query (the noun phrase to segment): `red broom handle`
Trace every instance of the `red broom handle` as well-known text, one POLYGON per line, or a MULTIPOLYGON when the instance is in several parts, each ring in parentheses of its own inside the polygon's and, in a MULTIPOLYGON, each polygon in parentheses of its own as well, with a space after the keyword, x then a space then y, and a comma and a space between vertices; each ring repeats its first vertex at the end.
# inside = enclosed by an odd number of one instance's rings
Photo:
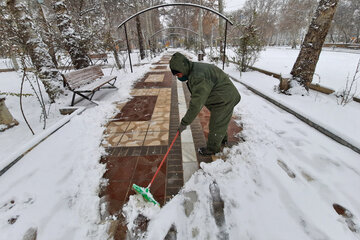
POLYGON ((179 134, 179 132, 178 130, 172 142, 167 151, 167 152, 161 162, 157 170, 148 186, 149 189, 151 185, 155 179, 157 175, 169 153, 171 149, 179 134))

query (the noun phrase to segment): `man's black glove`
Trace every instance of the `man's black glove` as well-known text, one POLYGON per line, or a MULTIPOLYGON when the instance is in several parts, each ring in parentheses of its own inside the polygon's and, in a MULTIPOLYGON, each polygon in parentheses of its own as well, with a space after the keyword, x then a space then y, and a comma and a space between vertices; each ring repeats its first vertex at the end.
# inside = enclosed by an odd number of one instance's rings
POLYGON ((186 129, 188 127, 180 123, 178 129, 179 133, 180 133, 186 129))

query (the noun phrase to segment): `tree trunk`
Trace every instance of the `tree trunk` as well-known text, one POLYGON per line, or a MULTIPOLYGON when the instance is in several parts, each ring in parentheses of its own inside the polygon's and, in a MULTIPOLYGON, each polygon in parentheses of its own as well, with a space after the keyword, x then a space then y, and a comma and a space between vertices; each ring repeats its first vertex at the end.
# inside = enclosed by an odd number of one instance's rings
POLYGON ((144 42, 142 33, 141 26, 140 17, 138 16, 134 19, 136 20, 136 24, 138 39, 140 55, 140 58, 143 59, 145 58, 144 46, 144 42))
MULTIPOLYGON (((200 45, 199 49, 201 54, 205 55, 205 52, 203 40, 203 14, 202 9, 199 9, 199 38, 200 45)), ((204 4, 203 3, 202 0, 200 0, 200 5, 204 4)))
POLYGON ((54 36, 49 28, 49 26, 45 17, 41 4, 36 1, 32 2, 31 2, 35 11, 35 15, 38 20, 37 22, 39 23, 43 32, 39 32, 44 42, 48 47, 48 51, 55 66, 58 67, 58 63, 56 57, 56 53, 54 44, 55 40, 54 36))
POLYGON ((68 13, 66 5, 63 1, 60 1, 55 3, 54 7, 56 16, 57 24, 58 27, 64 40, 64 44, 65 48, 68 52, 70 54, 71 60, 75 68, 75 69, 79 69, 87 67, 90 65, 90 61, 85 50, 80 43, 80 36, 76 32, 73 27, 69 13, 68 13))
POLYGON ((114 56, 115 62, 119 70, 120 69, 122 68, 120 62, 117 49, 116 46, 116 44, 113 37, 112 37, 110 29, 111 29, 111 26, 109 14, 105 6, 104 1, 102 1, 101 4, 102 11, 104 12, 105 18, 105 30, 106 34, 105 38, 105 42, 108 48, 109 47, 112 51, 114 56))
POLYGON ((302 86, 307 90, 312 80, 313 76, 319 57, 322 47, 329 29, 339 0, 320 0, 320 1, 306 35, 299 54, 297 59, 293 67, 291 72, 293 80, 296 80, 302 86))
MULTIPOLYGON (((219 18, 219 36, 218 34, 220 41, 220 59, 223 59, 223 53, 224 51, 223 46, 224 30, 224 19, 220 17, 219 18)), ((223 0, 218 0, 218 3, 219 13, 223 14, 223 0)))
POLYGON ((15 71, 18 71, 19 70, 19 66, 17 62, 16 56, 14 52, 11 52, 11 56, 10 57, 15 71))
POLYGON ((114 40, 112 36, 110 31, 108 31, 105 36, 106 41, 108 45, 111 49, 113 53, 115 60, 116 66, 117 64, 118 69, 121 69, 122 68, 120 62, 118 52, 116 48, 116 45, 114 40))
POLYGON ((26 7, 21 1, 19 2, 15 0, 7 0, 7 6, 9 11, 13 17, 21 35, 20 37, 25 46, 24 47, 28 53, 37 71, 39 77, 42 82, 49 97, 51 102, 55 102, 56 97, 62 92, 61 87, 62 77, 60 73, 56 68, 51 59, 51 57, 48 52, 46 44, 42 40, 36 29, 33 21, 29 14, 26 14, 26 7))

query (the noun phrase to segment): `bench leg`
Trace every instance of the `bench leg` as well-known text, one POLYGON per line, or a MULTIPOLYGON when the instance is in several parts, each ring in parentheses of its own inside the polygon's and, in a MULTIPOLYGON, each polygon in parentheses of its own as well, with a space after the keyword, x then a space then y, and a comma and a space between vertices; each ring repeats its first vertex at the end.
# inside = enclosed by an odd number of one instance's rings
POLYGON ((79 92, 74 92, 73 100, 74 102, 74 98, 75 94, 77 94, 82 97, 95 104, 98 105, 96 102, 92 101, 92 97, 94 96, 95 92, 92 93, 90 97, 87 96, 79 92))
POLYGON ((111 83, 112 82, 109 82, 107 83, 113 87, 108 87, 111 88, 118 88, 114 85, 117 79, 113 79, 115 80, 111 83))
POLYGON ((73 94, 71 105, 72 107, 74 104, 74 102, 76 93, 74 91, 73 94))
POLYGON ((91 101, 95 93, 94 91, 89 98, 90 102, 91 101))

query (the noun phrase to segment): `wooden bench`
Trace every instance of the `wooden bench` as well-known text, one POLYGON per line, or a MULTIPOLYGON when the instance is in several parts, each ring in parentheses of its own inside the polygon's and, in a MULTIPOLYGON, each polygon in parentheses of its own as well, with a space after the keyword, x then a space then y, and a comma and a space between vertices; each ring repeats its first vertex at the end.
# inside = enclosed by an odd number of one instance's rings
POLYGON ((116 81, 117 76, 104 76, 100 66, 89 66, 89 67, 71 72, 63 75, 64 85, 68 86, 68 87, 73 93, 71 105, 72 107, 74 104, 76 94, 96 104, 92 99, 96 91, 100 90, 100 88, 109 83, 110 88, 116 88, 114 85, 116 81), (89 93, 88 96, 84 94, 89 93))
MULTIPOLYGON (((87 55, 89 56, 91 60, 98 60, 96 61, 102 60, 104 64, 105 63, 108 63, 107 56, 107 54, 105 53, 100 53, 96 54, 91 54, 87 55)), ((97 62, 93 63, 96 64, 96 63, 97 62)))

